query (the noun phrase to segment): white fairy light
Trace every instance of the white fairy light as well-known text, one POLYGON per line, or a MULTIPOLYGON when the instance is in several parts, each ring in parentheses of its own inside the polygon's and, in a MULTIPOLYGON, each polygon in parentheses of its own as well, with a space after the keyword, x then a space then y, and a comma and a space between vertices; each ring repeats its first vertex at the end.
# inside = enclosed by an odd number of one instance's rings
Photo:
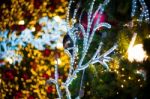
POLYGON ((135 14, 137 6, 137 0, 132 0, 132 9, 131 16, 133 17, 135 14))
MULTIPOLYGON (((61 98, 63 97, 61 93, 61 91, 59 87, 62 86, 65 88, 67 99, 71 99, 71 94, 69 88, 70 84, 72 84, 73 80, 77 78, 77 73, 83 70, 84 70, 91 64, 99 63, 107 69, 109 68, 107 64, 107 62, 108 62, 112 59, 109 55, 117 48, 117 44, 114 45, 114 46, 104 53, 100 55, 100 52, 102 48, 103 43, 101 41, 99 44, 96 51, 91 58, 87 63, 83 63, 89 51, 88 51, 95 34, 96 30, 100 28, 101 27, 111 28, 111 25, 107 23, 103 22, 102 22, 99 24, 98 24, 100 20, 99 19, 101 16, 104 10, 104 6, 106 6, 110 0, 105 0, 104 3, 99 6, 94 15, 94 16, 92 15, 94 3, 95 0, 93 0, 92 5, 91 3, 90 9, 88 13, 88 17, 87 28, 86 30, 81 23, 80 23, 82 19, 80 17, 79 22, 77 25, 74 20, 75 20, 76 14, 78 12, 78 8, 75 9, 73 15, 73 16, 71 19, 71 23, 70 25, 69 18, 69 13, 71 5, 73 1, 71 0, 70 0, 67 15, 67 32, 71 39, 73 44, 71 48, 69 48, 65 49, 65 51, 68 55, 70 58, 70 68, 68 76, 66 81, 65 81, 60 85, 56 82, 58 82, 57 79, 53 79, 51 78, 46 82, 50 83, 51 82, 55 84, 57 88, 57 92, 60 99, 61 98), (83 48, 82 50, 78 50, 78 32, 82 32, 83 36, 83 48), (79 61, 76 68, 74 66, 76 62, 76 58, 78 55, 78 51, 81 51, 82 53, 80 58, 79 59, 78 57, 79 61), (101 13, 98 19, 96 20, 99 21, 93 24, 93 19, 94 21, 95 16, 97 13, 101 13), (68 51, 71 50, 72 50, 72 52, 68 51), (92 29, 92 25, 94 25, 93 27, 92 29)), ((56 69, 54 70, 57 70, 57 66, 56 69)), ((79 95, 78 97, 80 97, 79 95)), ((81 16, 82 18, 82 15, 81 16)), ((57 74, 57 71, 56 72, 57 74)), ((82 81, 81 82, 82 84, 82 81)))

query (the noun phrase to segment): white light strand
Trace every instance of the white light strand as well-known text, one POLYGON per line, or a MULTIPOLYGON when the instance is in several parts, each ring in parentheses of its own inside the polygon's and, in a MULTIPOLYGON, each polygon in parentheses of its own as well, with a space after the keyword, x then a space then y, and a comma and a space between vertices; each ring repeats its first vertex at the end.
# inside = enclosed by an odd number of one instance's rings
POLYGON ((132 17, 136 15, 135 14, 137 7, 137 0, 132 0, 132 8, 131 15, 132 17))
MULTIPOLYGON (((142 11, 138 20, 138 21, 142 22, 140 21, 143 21, 143 18, 145 22, 150 22, 150 17, 149 19, 150 15, 149 17, 149 11, 147 6, 144 0, 139 0, 139 2, 141 5, 142 6, 141 11, 142 11)), ((132 0, 132 8, 131 15, 132 17, 135 16, 137 7, 137 0, 132 0)))
MULTIPOLYGON (((87 28, 84 28, 84 27, 81 22, 82 22, 82 11, 79 19, 79 23, 69 24, 69 13, 71 5, 73 1, 71 0, 69 4, 67 15, 67 23, 69 27, 67 27, 68 31, 69 32, 67 32, 73 42, 73 46, 70 48, 66 48, 65 51, 68 55, 70 58, 70 68, 68 76, 65 82, 63 82, 61 86, 62 86, 65 88, 66 94, 67 99, 71 99, 71 94, 69 88, 70 85, 72 84, 73 80, 77 78, 77 73, 81 71, 86 69, 90 64, 94 64, 99 62, 101 64, 107 69, 109 68, 107 64, 107 62, 108 62, 112 59, 109 55, 117 48, 117 44, 116 44, 111 48, 107 51, 101 55, 100 56, 100 52, 102 47, 102 43, 101 41, 96 51, 93 56, 87 63, 83 64, 83 62, 85 59, 85 58, 89 51, 88 50, 90 46, 93 39, 95 33, 97 29, 98 29, 101 27, 111 28, 111 25, 107 23, 103 22, 102 21, 99 25, 100 19, 97 19, 98 22, 94 23, 93 21, 97 13, 100 13, 100 16, 97 18, 101 18, 101 16, 104 10, 104 8, 108 3, 111 0, 105 0, 103 4, 100 4, 94 15, 92 15, 93 9, 94 4, 95 0, 93 0, 91 6, 90 5, 90 9, 88 12, 87 21, 88 19, 87 28), (76 67, 74 67, 75 63, 76 56, 77 58, 78 56, 78 32, 81 32, 83 36, 83 46, 82 50, 80 50, 82 53, 80 58, 79 56, 79 62, 78 62, 76 67), (69 50, 72 50, 72 53, 69 52, 69 50), (92 28, 92 23, 95 26, 93 27, 92 28)), ((48 82, 52 82, 57 85, 55 79, 50 78, 48 81, 48 82)), ((72 19, 74 19, 77 12, 77 9, 75 9, 74 15, 72 19)), ((57 70, 56 68, 55 70, 57 70)), ((59 91, 61 91, 60 89, 59 91)))

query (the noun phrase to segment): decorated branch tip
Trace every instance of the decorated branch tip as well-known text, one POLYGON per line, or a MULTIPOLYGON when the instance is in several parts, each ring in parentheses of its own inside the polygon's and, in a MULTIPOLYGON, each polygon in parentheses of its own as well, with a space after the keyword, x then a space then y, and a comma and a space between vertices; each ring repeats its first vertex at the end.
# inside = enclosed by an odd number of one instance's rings
MULTIPOLYGON (((71 92, 69 91, 69 87, 72 83, 75 78, 76 80, 77 74, 77 73, 83 70, 84 70, 91 64, 99 63, 107 69, 109 68, 107 62, 108 62, 112 59, 109 55, 117 48, 117 44, 116 44, 111 48, 109 50, 102 54, 100 54, 103 44, 103 42, 99 42, 97 49, 91 58, 86 63, 84 62, 87 55, 90 51, 89 49, 93 40, 94 36, 96 32, 99 28, 104 27, 110 29, 111 27, 112 26, 108 23, 100 21, 105 7, 109 2, 111 0, 104 0, 104 2, 98 6, 97 10, 96 10, 93 15, 93 8, 95 1, 96 0, 93 0, 91 4, 90 5, 90 9, 88 10, 87 17, 87 22, 86 26, 82 24, 83 19, 82 16, 83 14, 81 13, 79 18, 77 22, 77 19, 76 19, 80 3, 79 2, 76 9, 74 9, 73 17, 70 19, 69 13, 70 13, 71 6, 73 2, 73 0, 70 0, 68 8, 67 17, 66 22, 67 20, 67 36, 68 34, 72 42, 72 46, 71 47, 65 48, 65 52, 67 53, 70 58, 70 68, 69 73, 67 78, 64 82, 60 84, 58 81, 59 72, 58 71, 58 64, 55 65, 55 78, 48 78, 50 79, 46 82, 49 83, 54 83, 56 86, 57 92, 60 99, 64 97, 64 93, 62 93, 62 91, 60 87, 63 87, 65 90, 66 95, 67 99, 71 99, 71 92), (79 50, 79 46, 78 42, 79 38, 79 33, 81 33, 83 37, 82 40, 83 40, 82 45, 83 45, 82 52, 81 49, 79 50), (80 50, 81 52, 80 58, 79 55, 79 52, 80 50), (98 18, 96 18, 97 16, 98 14, 98 18), (76 61, 77 60, 79 61, 76 61)), ((57 57, 56 58, 57 60, 57 57)), ((79 99, 79 96, 78 97, 79 99)))

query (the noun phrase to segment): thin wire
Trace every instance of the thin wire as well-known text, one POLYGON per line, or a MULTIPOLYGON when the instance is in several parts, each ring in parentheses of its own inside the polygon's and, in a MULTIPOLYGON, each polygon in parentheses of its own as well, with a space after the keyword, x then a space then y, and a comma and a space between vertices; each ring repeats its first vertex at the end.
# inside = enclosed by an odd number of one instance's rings
POLYGON ((79 96, 80 96, 81 89, 83 84, 83 80, 85 72, 85 68, 83 71, 81 80, 80 85, 79 96))

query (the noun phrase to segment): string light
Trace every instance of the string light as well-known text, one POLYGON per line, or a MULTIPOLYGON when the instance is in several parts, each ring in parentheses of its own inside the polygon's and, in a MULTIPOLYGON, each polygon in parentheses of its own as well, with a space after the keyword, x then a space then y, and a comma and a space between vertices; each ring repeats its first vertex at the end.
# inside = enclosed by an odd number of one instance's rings
MULTIPOLYGON (((79 24, 75 25, 74 21, 73 21, 76 16, 76 14, 78 10, 76 8, 73 15, 73 18, 71 18, 72 23, 70 25, 69 18, 69 14, 73 0, 70 0, 68 8, 67 17, 67 32, 71 39, 73 43, 73 47, 65 49, 66 54, 67 53, 71 60, 70 64, 70 68, 68 76, 65 82, 63 82, 62 87, 63 85, 66 92, 66 95, 68 99, 71 99, 71 94, 69 90, 69 85, 71 85, 73 80, 77 78, 77 73, 83 70, 84 70, 91 64, 99 63, 103 65, 108 71, 109 69, 107 62, 108 62, 112 59, 111 58, 109 55, 117 48, 117 44, 113 44, 115 45, 107 51, 100 55, 100 51, 102 47, 103 43, 101 42, 100 42, 98 47, 96 51, 88 62, 84 64, 83 63, 85 59, 85 58, 89 51, 88 51, 94 36, 96 31, 101 27, 111 28, 111 25, 107 23, 103 22, 102 22, 99 24, 100 19, 99 19, 101 16, 101 14, 99 16, 96 23, 93 23, 93 21, 95 17, 95 14, 94 16, 92 15, 93 9, 94 4, 95 0, 92 1, 90 8, 88 12, 87 19, 88 17, 87 28, 84 28, 82 24, 83 23, 77 23, 79 24), (73 66, 76 65, 76 56, 78 56, 78 49, 79 49, 77 44, 78 40, 78 32, 82 32, 83 34, 83 46, 81 56, 79 59, 80 59, 76 67, 73 66), (72 49, 72 53, 70 53, 69 49, 72 49), (91 26, 94 25, 94 28, 91 26)), ((110 0, 105 0, 103 4, 99 6, 95 13, 97 14, 98 13, 103 13, 104 9, 104 6, 107 5, 110 0)), ((53 79, 51 78, 47 81, 53 83, 57 86, 58 86, 57 79, 53 79)), ((57 92, 60 99, 61 97, 61 90, 59 90, 59 87, 57 88, 57 92)), ((118 73, 120 72, 115 71, 118 73)), ((81 22, 81 21, 82 20, 78 21, 81 22)))
MULTIPOLYGON (((42 18, 38 21, 39 23, 42 27, 42 33, 39 33, 37 37, 34 36, 33 33, 35 30, 34 26, 30 29, 26 28, 24 31, 23 30, 19 36, 17 36, 15 30, 10 37, 11 38, 7 38, 4 36, 3 41, 5 42, 0 42, 0 43, 5 50, 2 56, 11 64, 13 63, 15 59, 13 55, 12 57, 14 58, 6 58, 5 53, 11 50, 15 50, 14 53, 15 55, 18 50, 19 50, 18 45, 20 45, 23 47, 29 46, 27 45, 30 44, 35 48, 38 50, 45 50, 45 45, 51 45, 51 41, 58 41, 62 33, 67 32, 73 42, 73 52, 71 53, 66 49, 64 50, 70 54, 67 55, 71 58, 70 70, 67 78, 66 81, 61 83, 67 95, 66 95, 68 99, 71 99, 71 94, 69 90, 69 85, 72 84, 72 81, 77 78, 77 73, 81 71, 81 70, 85 70, 90 64, 100 63, 101 64, 107 69, 109 69, 107 62, 108 62, 113 59, 109 56, 117 47, 117 44, 113 44, 115 45, 107 51, 100 55, 100 51, 102 47, 103 43, 101 41, 96 51, 88 62, 85 65, 84 62, 85 58, 88 53, 89 48, 93 39, 96 30, 102 27, 111 28, 111 25, 107 23, 103 22, 99 24, 98 23, 100 21, 98 18, 96 24, 94 24, 94 28, 92 30, 93 21, 94 17, 92 17, 92 13, 95 0, 93 0, 92 5, 91 3, 90 9, 88 13, 88 20, 87 29, 84 28, 80 22, 79 25, 75 26, 75 24, 70 25, 72 26, 68 26, 65 24, 69 24, 69 16, 68 18, 68 22, 64 21, 66 20, 61 20, 58 16, 54 17, 51 21, 47 16, 42 18), (78 49, 77 40, 78 40, 77 35, 78 29, 79 27, 82 33, 83 31, 83 49, 81 57, 78 64, 76 68, 74 68, 75 60, 78 53, 78 49), (12 45, 7 46, 9 42, 12 45), (62 29, 62 27, 68 28, 66 29, 62 29), (90 34, 91 31, 91 36, 90 34)), ((47 81, 49 81, 55 84, 56 88, 59 98, 62 98, 61 93, 60 86, 59 86, 61 81, 58 78, 58 67, 57 65, 61 64, 61 61, 62 60, 58 59, 54 61, 55 66, 51 70, 54 74, 54 78, 55 79, 51 78, 47 81)), ((105 0, 103 4, 97 9, 97 13, 103 13, 104 9, 104 6, 111 0, 105 0)), ((57 43, 51 48, 61 48, 63 47, 63 43, 57 43)), ((38 79, 34 79, 34 77, 30 77, 33 79, 29 79, 25 81, 29 83, 33 81, 37 82, 40 80, 38 79)), ((31 70, 32 74, 36 76, 39 74, 32 69, 31 70)), ((30 58, 35 59, 35 56, 32 56, 31 53, 27 55, 30 58)), ((17 24, 22 25, 26 23, 22 20, 17 24)), ((38 93, 38 96, 41 97, 40 93, 39 95, 39 90, 34 90, 34 92, 38 93)), ((42 66, 46 63, 43 61, 39 61, 39 62, 42 66)), ((31 47, 27 48, 26 47, 26 51, 30 51, 31 47)), ((19 86, 17 85, 15 90, 19 90, 19 86)), ((70 4, 68 8, 70 9, 71 3, 70 4)), ((44 84, 44 81, 39 83, 44 84)), ((122 89, 125 86, 121 85, 122 89)), ((31 89, 36 87, 37 86, 33 86, 31 89)), ((76 9, 75 14, 76 16, 77 11, 76 9)), ((74 19, 72 23, 75 23, 74 19)), ((53 89, 53 92, 55 92, 55 89, 53 89)), ((21 58, 17 59, 16 60, 20 60, 21 58)), ((21 80, 24 81, 23 77, 21 80)), ((4 35, 2 32, 1 34, 4 35)), ((0 52, 2 49, 1 47, 0 52)), ((72 1, 73 0, 69 1, 72 2, 72 1)))
POLYGON ((137 0, 132 0, 132 7, 131 16, 133 17, 135 14, 137 6, 137 0))
MULTIPOLYGON (((144 19, 142 18, 146 18, 144 20, 147 22, 149 22, 150 20, 149 16, 150 18, 149 13, 149 11, 147 6, 144 0, 139 0, 140 3, 142 7, 141 10, 142 11, 138 20, 138 21, 142 21, 144 19)), ((135 14, 137 7, 137 0, 132 0, 132 8, 131 15, 132 17, 136 15, 135 14)))

